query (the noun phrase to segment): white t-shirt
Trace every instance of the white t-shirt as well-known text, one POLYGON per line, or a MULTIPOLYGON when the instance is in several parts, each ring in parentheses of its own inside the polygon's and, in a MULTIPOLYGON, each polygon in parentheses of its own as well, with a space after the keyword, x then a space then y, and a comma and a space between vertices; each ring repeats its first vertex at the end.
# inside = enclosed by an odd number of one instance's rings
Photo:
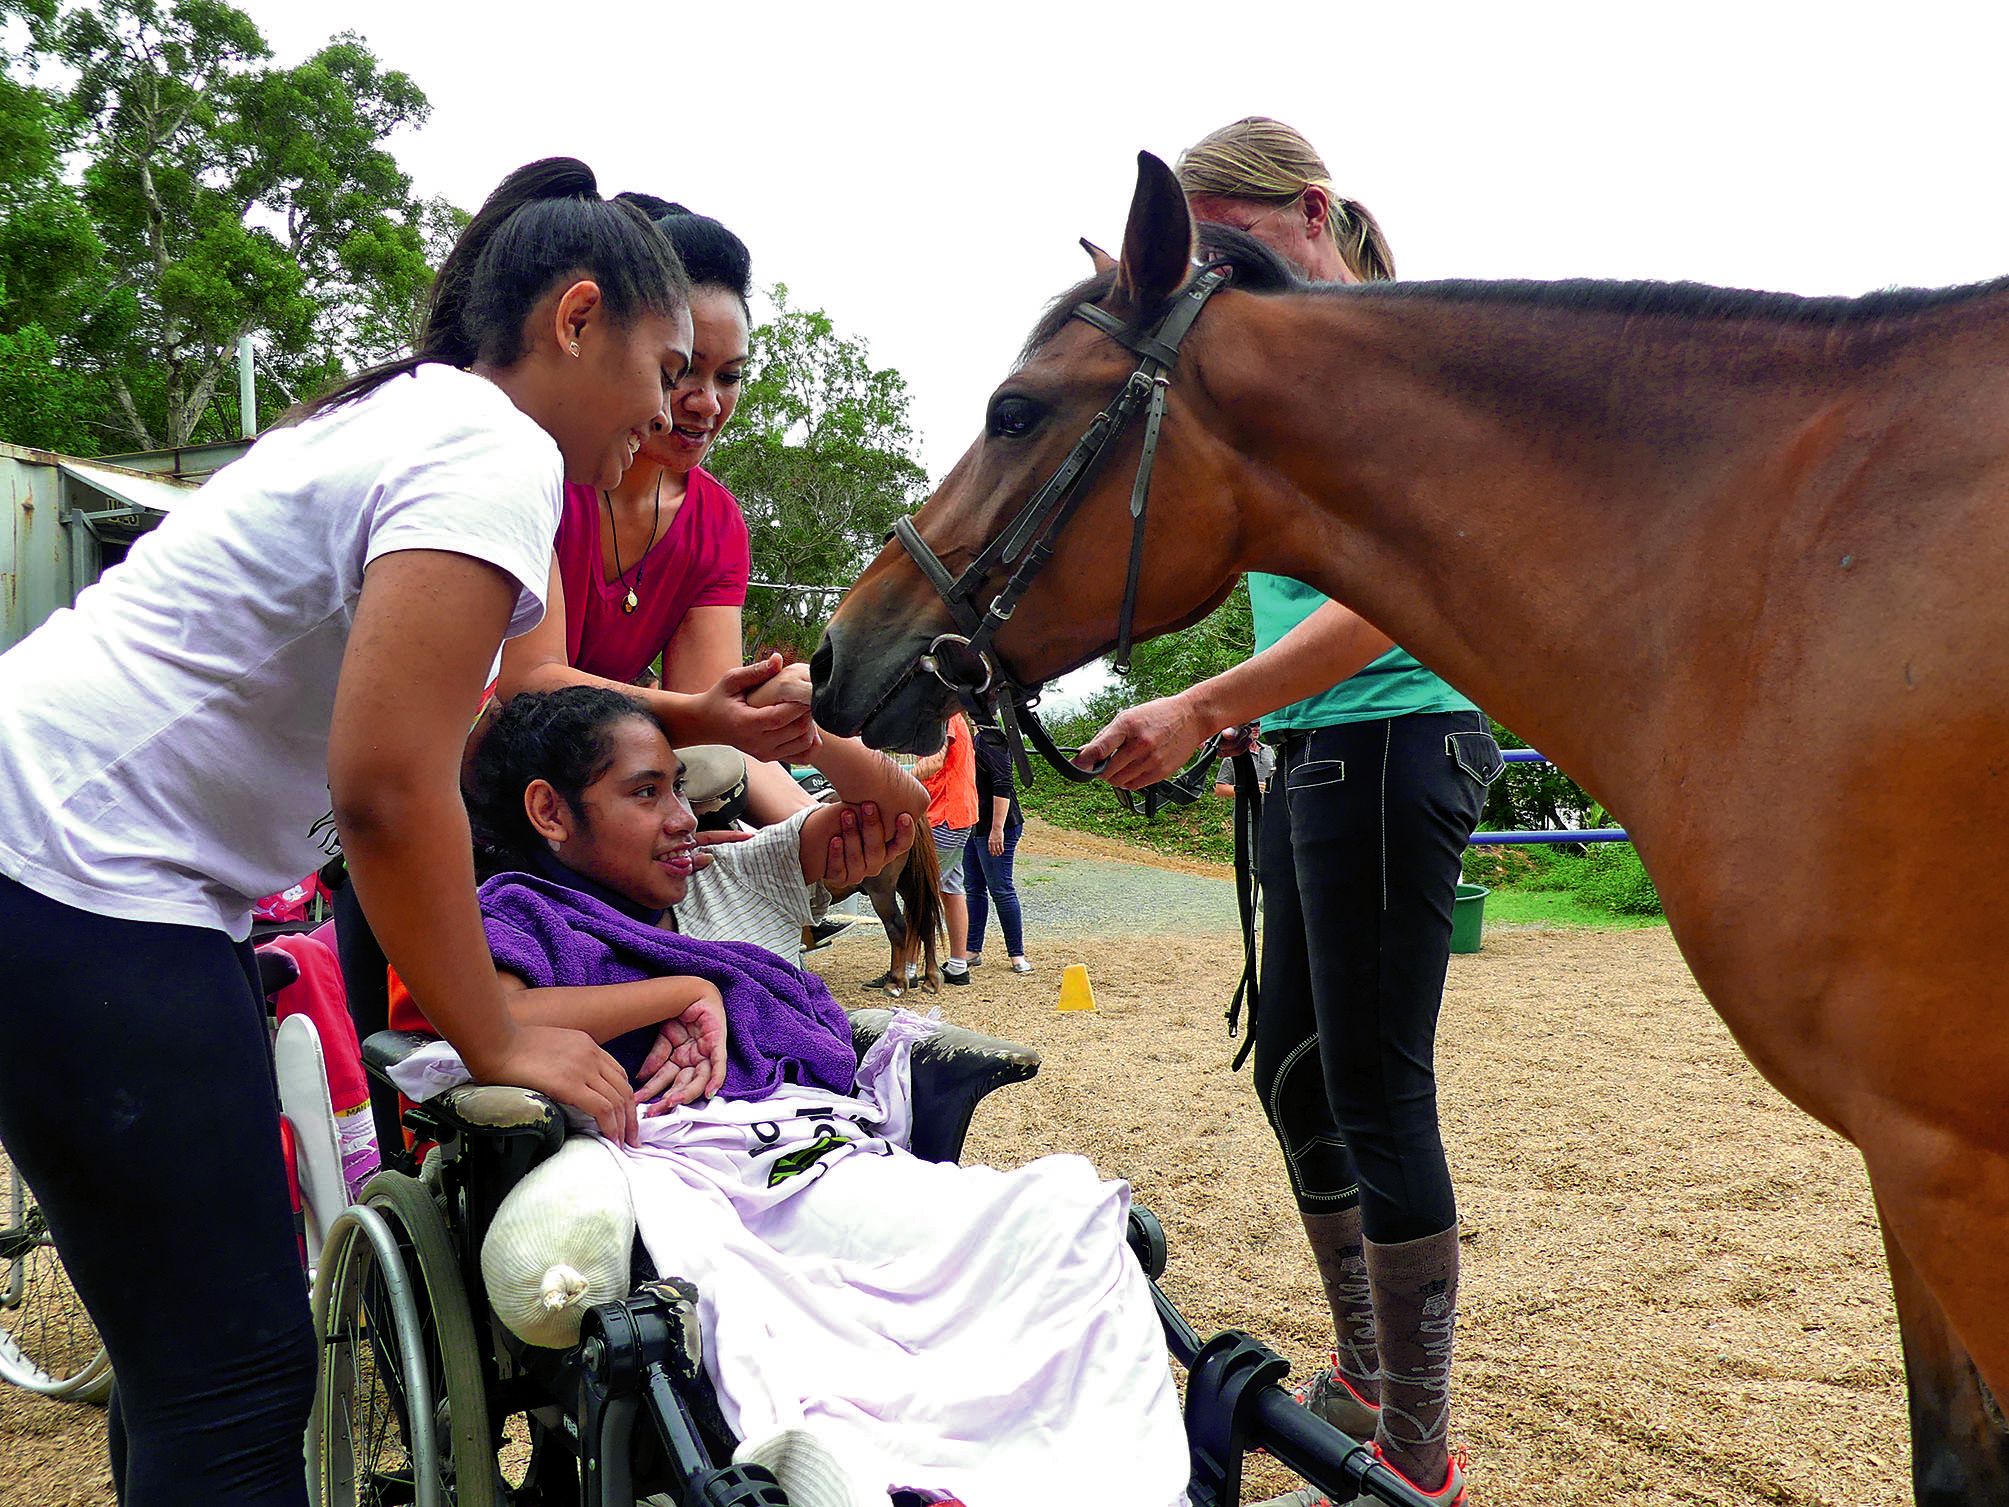
POLYGON ((489 380, 438 364, 390 380, 364 399, 265 437, 170 514, 128 557, 0 659, 0 872, 57 901, 102 915, 249 933, 251 903, 319 867, 331 849, 326 763, 337 681, 367 565, 402 550, 450 551, 499 566, 519 588, 508 634, 522 633, 539 622, 562 498, 563 461, 552 439, 489 380))
POLYGON ((825 886, 805 884, 801 864, 801 834, 808 817, 820 807, 805 807, 744 841, 707 847, 713 863, 692 875, 684 902, 675 909, 676 929, 693 939, 752 942, 799 966, 802 956, 801 930, 822 920, 830 900, 825 886))

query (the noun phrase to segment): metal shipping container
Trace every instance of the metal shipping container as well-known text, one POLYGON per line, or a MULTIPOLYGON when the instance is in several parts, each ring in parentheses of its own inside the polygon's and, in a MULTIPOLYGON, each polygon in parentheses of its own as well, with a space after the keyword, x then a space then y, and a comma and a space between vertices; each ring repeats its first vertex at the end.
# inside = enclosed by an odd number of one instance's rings
POLYGON ((196 494, 196 483, 124 465, 83 460, 12 444, 0 446, 0 645, 2 653, 56 611, 73 603, 81 592, 122 559, 137 538, 158 524, 168 511, 196 494))

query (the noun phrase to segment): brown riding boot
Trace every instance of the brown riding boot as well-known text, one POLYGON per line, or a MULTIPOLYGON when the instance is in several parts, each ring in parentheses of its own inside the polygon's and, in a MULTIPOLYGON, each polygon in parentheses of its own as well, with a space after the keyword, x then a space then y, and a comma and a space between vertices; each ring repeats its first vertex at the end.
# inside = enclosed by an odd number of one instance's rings
POLYGON ((1453 1463, 1448 1443, 1449 1395, 1459 1263, 1458 1229, 1455 1225, 1432 1236, 1392 1245, 1362 1242, 1378 1327, 1381 1414, 1375 1443, 1381 1456, 1426 1494, 1442 1489, 1446 1502, 1462 1498, 1453 1494, 1453 1463))
POLYGON ((1363 1250, 1359 1207, 1328 1213, 1300 1213, 1334 1323, 1336 1340, 1331 1370, 1314 1376, 1308 1385, 1297 1390, 1297 1399, 1341 1431, 1364 1441, 1373 1438, 1379 1418, 1380 1374, 1374 1311, 1363 1250))

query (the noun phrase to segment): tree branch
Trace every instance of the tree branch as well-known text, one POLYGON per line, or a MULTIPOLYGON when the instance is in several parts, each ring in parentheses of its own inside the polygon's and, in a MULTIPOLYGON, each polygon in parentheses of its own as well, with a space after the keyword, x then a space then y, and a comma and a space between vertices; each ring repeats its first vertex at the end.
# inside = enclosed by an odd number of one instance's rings
POLYGON ((211 401, 216 385, 235 352, 239 339, 250 332, 251 325, 241 322, 225 339, 216 357, 207 362, 197 378, 177 418, 176 428, 185 431, 172 437, 170 443, 176 446, 185 444, 211 401))
POLYGON ((159 449, 152 433, 138 414, 135 402, 123 376, 114 374, 112 381, 113 390, 130 431, 141 449, 159 449))

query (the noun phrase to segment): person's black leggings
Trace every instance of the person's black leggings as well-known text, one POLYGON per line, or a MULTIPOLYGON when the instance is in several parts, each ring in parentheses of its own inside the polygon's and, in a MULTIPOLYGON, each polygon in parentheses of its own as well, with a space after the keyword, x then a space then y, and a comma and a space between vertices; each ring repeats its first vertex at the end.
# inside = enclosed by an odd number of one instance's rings
POLYGON ((1453 909, 1463 853, 1501 759, 1483 715, 1440 712, 1342 724, 1284 738, 1264 808, 1260 856, 1264 930, 1254 1054, 1256 1088, 1285 1155, 1294 1194, 1304 1213, 1334 1212, 1359 1202, 1367 1238, 1389 1245, 1436 1234, 1455 1223, 1456 1205, 1435 1111, 1434 1036, 1448 962, 1453 909))
POLYGON ((124 1507, 306 1503, 302 1442, 313 1393, 315 1348, 280 1144, 267 1021, 249 948, 211 929, 106 918, 58 903, 0 876, 0 1142, 33 1189, 71 1277, 107 1347, 116 1374, 111 1465, 124 1507))

